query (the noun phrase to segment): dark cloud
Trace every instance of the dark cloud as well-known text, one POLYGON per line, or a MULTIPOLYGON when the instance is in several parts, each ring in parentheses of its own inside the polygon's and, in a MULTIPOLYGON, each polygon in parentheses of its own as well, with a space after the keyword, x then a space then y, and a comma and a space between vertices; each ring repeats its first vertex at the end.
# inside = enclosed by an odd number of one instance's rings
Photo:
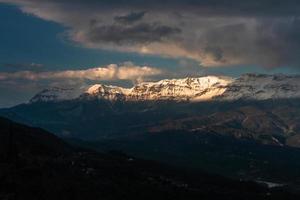
POLYGON ((87 9, 112 8, 134 8, 147 10, 160 9, 170 10, 175 9, 180 10, 188 8, 199 11, 199 14, 216 16, 217 15, 227 16, 240 15, 250 15, 254 16, 261 15, 265 16, 266 15, 279 16, 286 15, 291 16, 298 15, 300 11, 300 4, 299 0, 284 0, 286 1, 278 0, 100 0, 31 0, 0 0, 0 2, 16 3, 25 4, 47 4, 54 3, 63 6, 81 7, 82 9, 89 8, 87 9))
POLYGON ((278 0, 100 0, 102 1, 96 0, 3 0, 6 1, 25 1, 37 3, 47 3, 51 2, 63 4, 70 4, 84 6, 91 8, 94 7, 112 7, 123 8, 125 7, 134 8, 163 9, 183 9, 187 8, 196 9, 204 15, 225 15, 229 16, 236 15, 273 15, 277 16, 284 15, 298 15, 300 10, 300 4, 299 0, 284 0, 286 1, 278 0))
POLYGON ((276 21, 269 19, 257 21, 250 27, 245 24, 228 25, 209 30, 204 34, 200 43, 204 44, 204 50, 206 53, 211 55, 214 60, 225 63, 229 60, 239 59, 245 64, 261 65, 267 67, 288 66, 295 67, 299 67, 300 59, 299 55, 300 53, 300 20, 296 18, 288 19, 276 21))
POLYGON ((90 41, 98 43, 99 42, 109 42, 117 44, 142 44, 154 42, 158 42, 169 39, 174 36, 179 34, 181 31, 179 28, 166 26, 154 23, 154 24, 141 23, 136 25, 130 26, 114 25, 102 26, 93 28, 87 33, 87 37, 88 37, 90 41))
POLYGON ((116 16, 114 19, 116 22, 124 24, 131 24, 138 21, 142 19, 146 13, 147 12, 143 11, 141 12, 132 12, 127 15, 121 16, 116 16))
POLYGON ((67 27, 70 39, 89 48, 100 48, 151 54, 196 60, 204 66, 256 65, 266 67, 300 67, 299 55, 300 51, 300 23, 298 17, 300 13, 300 0, 170 0, 66 0, 0 0, 0 2, 14 3, 19 6, 25 13, 29 13, 46 20, 57 22, 67 27))
POLYGON ((216 61, 221 61, 223 57, 223 50, 219 47, 217 45, 215 46, 208 46, 204 48, 204 50, 207 54, 211 54, 215 62, 216 61))

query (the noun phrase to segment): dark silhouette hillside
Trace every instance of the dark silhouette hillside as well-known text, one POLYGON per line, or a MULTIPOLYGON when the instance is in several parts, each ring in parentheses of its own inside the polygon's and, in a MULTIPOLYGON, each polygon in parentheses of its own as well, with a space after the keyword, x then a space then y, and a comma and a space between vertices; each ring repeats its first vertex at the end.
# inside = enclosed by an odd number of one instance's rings
POLYGON ((87 150, 81 149, 67 145, 57 137, 39 128, 33 128, 18 124, 3 118, 0 118, 0 195, 0 199, 28 199, 32 200, 73 199, 182 199, 239 199, 251 200, 268 199, 299 199, 299 196, 290 193, 282 188, 267 189, 267 188, 252 182, 244 182, 236 181, 200 172, 194 173, 183 170, 172 168, 154 162, 136 159, 117 152, 113 153, 102 154, 87 150))

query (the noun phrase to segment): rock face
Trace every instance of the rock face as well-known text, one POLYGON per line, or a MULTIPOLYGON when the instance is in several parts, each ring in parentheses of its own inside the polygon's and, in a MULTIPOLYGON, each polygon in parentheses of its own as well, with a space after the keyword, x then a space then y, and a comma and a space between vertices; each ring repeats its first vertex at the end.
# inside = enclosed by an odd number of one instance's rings
POLYGON ((53 88, 42 91, 32 98, 30 102, 49 101, 55 101, 75 99, 85 100, 92 99, 103 99, 111 101, 115 101, 119 100, 124 101, 172 100, 177 101, 208 101, 213 100, 230 101, 243 99, 246 100, 260 100, 275 99, 298 98, 300 97, 300 76, 275 75, 245 74, 240 77, 235 79, 227 77, 208 76, 197 78, 171 79, 167 79, 156 82, 147 82, 138 84, 131 88, 125 88, 116 86, 97 84, 92 86, 85 90, 81 89, 69 89, 53 88))

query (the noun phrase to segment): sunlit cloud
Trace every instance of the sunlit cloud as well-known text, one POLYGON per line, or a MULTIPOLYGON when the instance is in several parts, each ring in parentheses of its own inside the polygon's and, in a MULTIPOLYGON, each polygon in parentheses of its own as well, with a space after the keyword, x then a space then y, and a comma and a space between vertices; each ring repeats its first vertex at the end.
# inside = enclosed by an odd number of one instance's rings
POLYGON ((147 66, 136 66, 129 62, 130 63, 124 63, 123 65, 111 64, 105 67, 98 67, 80 70, 49 71, 42 72, 32 71, 5 72, 0 73, 0 81, 19 80, 39 81, 42 80, 60 80, 70 79, 98 81, 106 81, 125 80, 138 81, 148 77, 154 76, 162 74, 162 71, 159 69, 147 66))

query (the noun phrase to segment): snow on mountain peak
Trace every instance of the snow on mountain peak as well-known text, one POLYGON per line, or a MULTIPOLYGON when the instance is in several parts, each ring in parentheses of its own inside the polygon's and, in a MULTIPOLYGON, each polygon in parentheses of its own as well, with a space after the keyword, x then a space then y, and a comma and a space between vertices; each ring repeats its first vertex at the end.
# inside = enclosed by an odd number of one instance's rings
POLYGON ((300 76, 292 76, 280 74, 273 75, 257 74, 246 74, 238 78, 227 87, 226 92, 223 93, 220 98, 224 100, 234 100, 241 99, 256 100, 277 99, 296 98, 300 98, 300 76))
POLYGON ((208 76, 204 77, 196 78, 172 79, 168 79, 155 82, 143 83, 139 84, 132 88, 132 90, 129 96, 131 100, 167 100, 171 99, 176 100, 205 100, 209 99, 214 95, 221 95, 225 90, 225 86, 231 83, 232 79, 228 78, 222 78, 215 76, 208 76))
POLYGON ((93 94, 97 93, 99 90, 99 89, 103 87, 101 84, 96 84, 94 85, 89 88, 87 88, 89 89, 85 92, 92 95, 93 94))
POLYGON ((125 88, 114 86, 110 86, 98 84, 91 86, 85 93, 82 97, 87 98, 94 98, 112 100, 140 101, 151 100, 193 100, 195 101, 211 99, 213 96, 220 95, 226 90, 226 85, 232 82, 232 79, 226 77, 209 76, 205 77, 195 78, 173 79, 166 79, 156 82, 146 82, 138 84, 131 88, 125 88))
POLYGON ((83 98, 94 98, 110 100, 116 100, 125 99, 125 95, 127 95, 130 91, 130 89, 128 89, 116 86, 106 85, 98 84, 96 84, 87 89, 83 95, 80 96, 83 98))

